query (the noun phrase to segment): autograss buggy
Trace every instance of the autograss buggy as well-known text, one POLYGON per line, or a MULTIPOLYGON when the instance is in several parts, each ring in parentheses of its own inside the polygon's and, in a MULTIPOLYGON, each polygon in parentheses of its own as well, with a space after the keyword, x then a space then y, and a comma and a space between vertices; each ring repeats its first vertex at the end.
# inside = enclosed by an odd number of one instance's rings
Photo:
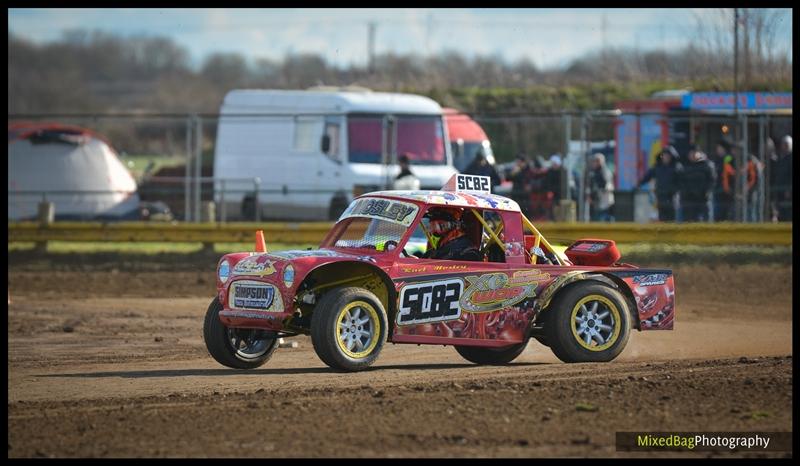
POLYGON ((256 251, 226 254, 217 264, 217 293, 205 315, 204 338, 209 352, 216 361, 231 368, 253 369, 269 361, 281 338, 309 334, 317 355, 330 367, 346 371, 364 370, 374 363, 386 342, 443 345, 452 345, 463 358, 478 364, 507 364, 521 354, 531 337, 549 348, 563 362, 604 362, 613 360, 623 351, 632 330, 672 329, 675 310, 674 283, 671 270, 641 268, 619 262, 620 256, 613 240, 580 239, 561 252, 553 248, 510 199, 492 194, 485 187, 489 178, 456 174, 441 191, 386 191, 369 193, 354 199, 317 249, 270 252, 257 240, 256 251), (462 209, 462 227, 484 260, 476 261, 422 259, 410 253, 406 246, 411 238, 427 238, 428 249, 436 240, 429 234, 425 213, 431 208, 444 206, 462 209))

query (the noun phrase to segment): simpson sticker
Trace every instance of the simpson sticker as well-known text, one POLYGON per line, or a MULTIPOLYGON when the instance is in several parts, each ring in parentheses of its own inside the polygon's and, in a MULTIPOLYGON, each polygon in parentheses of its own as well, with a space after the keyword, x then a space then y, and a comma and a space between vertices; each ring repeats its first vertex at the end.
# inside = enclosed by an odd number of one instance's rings
POLYGON ((638 275, 633 278, 633 282, 635 285, 644 286, 660 285, 665 284, 668 276, 667 274, 650 274, 648 275, 638 275))
POLYGON ((463 281, 457 277, 453 279, 409 284, 402 288, 399 299, 400 304, 397 319, 397 325, 409 325, 458 319, 461 315, 461 310, 458 304, 463 288, 463 281))
POLYGON ((493 273, 477 276, 465 277, 469 285, 460 300, 460 305, 465 311, 476 313, 493 311, 511 306, 527 298, 532 298, 536 296, 536 291, 539 281, 549 279, 549 274, 543 273, 537 270, 515 272, 510 278, 506 273, 493 273))
POLYGON ((268 310, 275 311, 282 311, 283 306, 279 295, 277 295, 275 287, 269 284, 252 281, 241 281, 233 283, 229 292, 229 302, 231 308, 242 309, 268 310))
POLYGON ((269 275, 275 272, 274 264, 266 255, 262 254, 258 255, 250 256, 239 261, 233 268, 233 273, 239 275, 253 275, 264 276, 269 275))
POLYGON ((351 217, 365 217, 386 220, 406 226, 410 226, 415 217, 418 208, 415 204, 392 200, 377 198, 364 198, 353 201, 341 216, 339 221, 351 217))

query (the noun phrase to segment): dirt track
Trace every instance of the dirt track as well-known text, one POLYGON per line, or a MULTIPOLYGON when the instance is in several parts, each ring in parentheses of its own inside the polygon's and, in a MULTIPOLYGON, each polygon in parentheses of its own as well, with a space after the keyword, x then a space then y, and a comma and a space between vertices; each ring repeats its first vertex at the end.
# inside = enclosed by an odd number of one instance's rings
POLYGON ((9 265, 11 297, 8 324, 9 351, 8 360, 9 457, 56 456, 335 456, 642 456, 614 451, 614 431, 791 431, 792 377, 790 266, 676 267, 677 326, 673 332, 635 332, 622 356, 610 364, 561 364, 547 348, 534 341, 511 366, 479 367, 465 362, 452 348, 387 344, 373 370, 355 374, 332 373, 315 357, 309 338, 299 338, 299 349, 279 349, 268 364, 250 373, 230 370, 216 364, 206 352, 201 338, 202 316, 213 292, 212 270, 131 270, 124 268, 9 265), (44 283, 35 280, 44 269, 55 279, 44 283))

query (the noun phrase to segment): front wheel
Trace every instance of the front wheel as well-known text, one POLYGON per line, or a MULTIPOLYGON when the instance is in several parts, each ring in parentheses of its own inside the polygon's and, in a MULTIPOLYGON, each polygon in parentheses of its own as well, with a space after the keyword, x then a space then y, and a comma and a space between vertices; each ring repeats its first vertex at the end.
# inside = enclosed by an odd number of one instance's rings
POLYGON ((455 346, 456 351, 464 358, 469 361, 481 365, 504 365, 509 363, 518 357, 523 352, 527 345, 527 341, 521 343, 501 348, 492 348, 468 346, 455 346))
POLYGON ((323 362, 333 368, 346 371, 359 371, 368 368, 377 358, 386 340, 388 327, 386 313, 380 300, 370 291, 355 287, 347 287, 333 290, 324 295, 315 307, 311 320, 311 338, 316 353, 323 362))
POLYGON ((251 369, 259 367, 266 363, 271 357, 278 345, 278 338, 268 338, 263 330, 255 329, 239 329, 226 327, 219 319, 219 312, 224 308, 216 297, 210 304, 205 317, 203 334, 207 349, 213 358, 222 365, 237 369, 251 369))
POLYGON ((619 291, 601 283, 593 282, 584 282, 572 286, 561 293, 546 312, 551 313, 545 324, 545 338, 548 345, 556 356, 564 362, 608 362, 617 357, 623 350, 629 337, 631 324, 631 316, 625 299, 619 291))

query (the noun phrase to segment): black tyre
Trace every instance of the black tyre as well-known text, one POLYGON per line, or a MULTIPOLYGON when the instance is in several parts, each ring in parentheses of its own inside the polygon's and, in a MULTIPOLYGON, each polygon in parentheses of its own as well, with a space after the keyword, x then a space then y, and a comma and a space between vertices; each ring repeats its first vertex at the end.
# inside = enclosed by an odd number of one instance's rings
POLYGON ((575 362, 608 362, 617 357, 625 347, 629 337, 631 325, 630 312, 626 301, 620 292, 604 284, 593 282, 584 282, 572 286, 560 293, 546 312, 550 313, 545 324, 545 338, 553 353, 561 360, 568 363, 575 362))
POLYGON ((359 371, 368 368, 377 358, 386 340, 388 327, 385 309, 379 299, 373 293, 361 288, 347 287, 333 290, 324 295, 315 307, 311 321, 311 338, 316 353, 323 362, 332 368, 347 371, 359 371))
POLYGON ((535 336, 532 338, 535 338, 538 342, 544 346, 548 347, 550 346, 546 336, 535 336))
POLYGON ((502 365, 507 364, 514 360, 523 352, 527 345, 527 340, 525 342, 501 348, 492 348, 468 346, 455 346, 456 351, 464 358, 469 361, 481 365, 502 365))
POLYGON ((278 345, 278 338, 268 338, 263 330, 255 329, 238 329, 226 327, 219 319, 219 311, 224 308, 216 297, 210 304, 205 317, 203 334, 207 349, 213 358, 222 365, 237 369, 251 369, 259 367, 266 363, 271 357, 278 345))
POLYGON ((255 220, 256 205, 255 204, 255 196, 252 194, 248 194, 243 197, 241 205, 241 213, 243 220, 248 221, 255 220))

